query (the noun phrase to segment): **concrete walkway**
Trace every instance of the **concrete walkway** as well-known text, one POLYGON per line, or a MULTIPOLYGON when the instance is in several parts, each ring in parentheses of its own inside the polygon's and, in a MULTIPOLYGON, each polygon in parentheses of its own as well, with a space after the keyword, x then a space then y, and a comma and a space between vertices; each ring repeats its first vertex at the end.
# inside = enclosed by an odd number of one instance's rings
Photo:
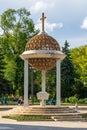
POLYGON ((87 128, 87 122, 74 122, 68 121, 70 122, 64 121, 55 121, 57 122, 53 121, 18 121, 9 119, 1 118, 0 119, 0 124, 10 124, 23 125, 36 126, 43 126, 56 127, 72 128, 87 128))

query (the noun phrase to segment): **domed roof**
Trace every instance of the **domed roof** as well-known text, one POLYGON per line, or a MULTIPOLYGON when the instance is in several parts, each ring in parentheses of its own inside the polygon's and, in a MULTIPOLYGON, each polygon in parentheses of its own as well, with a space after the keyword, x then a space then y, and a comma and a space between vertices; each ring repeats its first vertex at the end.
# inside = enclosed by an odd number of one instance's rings
MULTIPOLYGON (((60 51, 60 47, 57 41, 52 37, 45 33, 40 33, 42 34, 37 35, 30 39, 28 43, 26 44, 25 51, 34 50, 51 50, 60 51)), ((30 58, 29 60, 29 64, 35 68, 42 70, 48 70, 54 67, 56 63, 56 59, 48 58, 30 58)))
POLYGON ((45 33, 40 33, 42 34, 37 35, 30 39, 28 43, 26 45, 25 49, 26 51, 31 50, 55 50, 60 51, 60 47, 57 41, 52 37, 45 33))
POLYGON ((42 23, 42 33, 31 38, 27 43, 25 47, 25 51, 21 54, 21 58, 25 59, 29 59, 29 64, 33 67, 40 70, 48 70, 52 68, 56 65, 56 59, 62 59, 66 56, 60 51, 60 47, 59 44, 54 38, 50 36, 46 33, 45 34, 44 27, 44 19, 47 17, 44 17, 44 13, 42 13, 42 19, 41 17, 42 23))

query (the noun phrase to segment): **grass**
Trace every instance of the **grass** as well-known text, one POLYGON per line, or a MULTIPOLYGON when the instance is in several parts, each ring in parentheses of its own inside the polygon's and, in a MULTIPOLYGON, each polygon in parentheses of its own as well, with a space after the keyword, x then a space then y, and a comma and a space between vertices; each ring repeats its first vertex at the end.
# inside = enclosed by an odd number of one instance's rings
POLYGON ((18 102, 16 101, 8 101, 8 103, 6 104, 11 105, 18 105, 18 102))
MULTIPOLYGON (((39 121, 48 120, 52 120, 51 116, 49 115, 38 115, 40 116, 36 115, 12 115, 10 116, 3 116, 3 118, 13 119, 19 121, 39 121)), ((86 115, 82 115, 82 118, 86 119, 87 122, 87 113, 86 115)))
POLYGON ((18 116, 14 115, 15 116, 10 115, 12 116, 4 116, 4 118, 13 119, 19 121, 29 121, 42 120, 51 119, 51 116, 45 115, 38 115, 40 116, 34 115, 16 115, 18 116))
POLYGON ((83 114, 82 117, 82 118, 86 118, 87 120, 87 114, 83 114))

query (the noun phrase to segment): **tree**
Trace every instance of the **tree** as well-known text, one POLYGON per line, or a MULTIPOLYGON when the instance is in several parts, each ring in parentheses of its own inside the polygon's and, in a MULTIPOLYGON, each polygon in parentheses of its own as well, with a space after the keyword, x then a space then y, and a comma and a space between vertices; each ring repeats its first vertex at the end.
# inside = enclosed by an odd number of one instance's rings
POLYGON ((27 42, 30 38, 38 33, 38 30, 35 30, 33 21, 30 17, 30 12, 28 11, 24 8, 16 10, 12 9, 10 9, 6 10, 1 16, 0 21, 0 28, 1 28, 3 32, 0 38, 1 39, 0 42, 2 46, 4 54, 5 54, 5 60, 6 64, 5 68, 5 78, 9 80, 10 81, 12 85, 14 90, 19 89, 23 90, 23 78, 24 74, 23 69, 23 62, 20 58, 19 55, 26 49, 24 49, 27 42))
POLYGON ((87 86, 87 45, 83 46, 82 46, 78 48, 71 49, 71 56, 73 61, 74 67, 76 71, 77 77, 76 78, 81 80, 81 81, 85 86, 86 88, 87 86))
POLYGON ((75 85, 73 87, 74 94, 77 95, 78 98, 82 98, 87 97, 87 45, 83 46, 77 48, 74 48, 70 50, 73 63, 75 70, 75 78, 74 76, 75 80, 75 85))
POLYGON ((69 44, 66 39, 64 46, 63 48, 62 46, 62 51, 66 54, 66 58, 61 62, 61 84, 62 96, 63 98, 72 96, 72 87, 74 83, 74 68, 71 57, 69 48, 69 44))
POLYGON ((9 85, 8 83, 10 83, 5 79, 4 74, 4 68, 5 70, 4 66, 5 64, 4 60, 4 56, 2 52, 2 49, 0 47, 0 96, 7 94, 11 93, 10 92, 9 85), (7 91, 8 89, 8 93, 7 91))
POLYGON ((47 70, 46 79, 46 87, 47 91, 50 95, 49 98, 53 98, 56 99, 56 67, 54 67, 54 68, 48 71, 47 70))
POLYGON ((72 90, 76 98, 77 97, 79 99, 86 97, 85 96, 85 92, 84 85, 81 81, 80 79, 75 79, 75 84, 73 86, 73 90, 72 90))

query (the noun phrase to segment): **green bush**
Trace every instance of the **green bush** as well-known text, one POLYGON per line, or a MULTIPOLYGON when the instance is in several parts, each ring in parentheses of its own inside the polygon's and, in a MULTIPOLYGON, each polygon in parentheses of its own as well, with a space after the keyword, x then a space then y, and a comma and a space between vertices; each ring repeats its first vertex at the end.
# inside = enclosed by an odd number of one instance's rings
POLYGON ((69 103, 69 99, 67 98, 65 98, 65 103, 69 103))
POLYGON ((83 98, 85 99, 80 99, 79 98, 78 103, 84 104, 87 104, 87 98, 83 98))
POLYGON ((74 103, 78 102, 78 100, 76 96, 71 96, 73 97, 69 97, 68 99, 70 103, 74 103))

